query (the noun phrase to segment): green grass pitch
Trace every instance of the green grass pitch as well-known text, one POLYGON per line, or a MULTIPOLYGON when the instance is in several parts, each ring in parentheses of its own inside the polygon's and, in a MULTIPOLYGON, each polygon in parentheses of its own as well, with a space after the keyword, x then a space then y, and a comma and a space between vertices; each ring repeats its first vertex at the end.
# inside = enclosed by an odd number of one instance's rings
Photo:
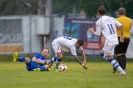
POLYGON ((88 70, 84 70, 81 65, 74 61, 62 61, 62 63, 67 65, 68 69, 68 71, 66 72, 55 72, 53 69, 53 65, 49 72, 30 72, 26 70, 24 62, 16 62, 6 61, 4 62, 0 61, 0 88, 133 88, 133 65, 132 60, 128 61, 127 64, 127 75, 125 76, 121 76, 117 73, 112 74, 112 67, 110 63, 103 60, 96 59, 92 60, 88 59, 87 62, 88 70))

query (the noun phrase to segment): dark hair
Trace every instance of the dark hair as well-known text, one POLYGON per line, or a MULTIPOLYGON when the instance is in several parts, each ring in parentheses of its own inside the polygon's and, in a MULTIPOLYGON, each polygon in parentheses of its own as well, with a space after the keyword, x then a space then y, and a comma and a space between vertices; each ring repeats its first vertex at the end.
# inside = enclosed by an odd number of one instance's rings
POLYGON ((119 16, 120 15, 126 15, 126 11, 125 8, 122 7, 118 9, 119 16))
POLYGON ((79 44, 82 46, 84 42, 82 41, 84 40, 78 39, 77 42, 79 44))
POLYGON ((105 7, 102 5, 98 7, 97 12, 101 15, 105 15, 106 11, 105 7))
POLYGON ((44 47, 43 50, 46 49, 48 50, 48 54, 49 53, 49 49, 46 47, 44 47))

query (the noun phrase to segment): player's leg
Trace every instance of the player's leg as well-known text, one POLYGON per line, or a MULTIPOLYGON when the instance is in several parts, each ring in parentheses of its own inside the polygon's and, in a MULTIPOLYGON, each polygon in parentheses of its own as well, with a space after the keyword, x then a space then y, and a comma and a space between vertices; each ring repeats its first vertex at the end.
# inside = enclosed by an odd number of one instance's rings
POLYGON ((30 58, 26 57, 25 57, 26 69, 29 71, 33 71, 33 70, 37 65, 36 66, 35 62, 33 62, 30 58))
POLYGON ((59 65, 63 58, 63 56, 62 52, 58 52, 57 54, 56 61, 54 68, 58 68, 59 65))
POLYGON ((33 70, 34 71, 49 71, 50 69, 49 70, 50 66, 51 65, 45 65, 43 66, 35 66, 33 70))
POLYGON ((57 72, 58 68, 58 67, 63 58, 63 55, 61 51, 60 46, 58 43, 57 44, 55 40, 54 43, 52 43, 53 50, 55 51, 55 55, 52 59, 56 62, 54 66, 54 68, 57 72))
POLYGON ((101 51, 100 52, 100 56, 107 61, 108 59, 107 55, 106 54, 105 52, 104 54, 104 50, 106 50, 107 43, 108 42, 104 40, 104 44, 101 46, 103 47, 101 51))
POLYGON ((108 59, 107 55, 103 53, 105 52, 102 50, 100 52, 100 56, 107 61, 108 59))
MULTIPOLYGON (((30 71, 41 71, 41 67, 39 67, 37 63, 33 61, 31 61, 33 60, 27 57, 25 58, 26 66, 27 70, 30 71)), ((43 68, 42 69, 43 71, 43 68)))
POLYGON ((103 49, 104 53, 108 56, 108 60, 112 65, 114 68, 118 70, 118 73, 119 71, 121 75, 125 75, 126 73, 121 67, 118 62, 114 59, 114 51, 115 45, 108 45, 104 48, 103 49))
POLYGON ((25 62, 25 57, 19 57, 19 56, 18 52, 14 52, 13 57, 13 61, 14 61, 17 62, 15 61, 25 62))
MULTIPOLYGON (((117 69, 120 74, 121 75, 125 75, 126 73, 121 67, 117 61, 113 58, 108 58, 108 60, 112 65, 115 69, 117 69)), ((109 55, 109 57, 110 57, 110 56, 109 55)))
MULTIPOLYGON (((124 68, 124 64, 123 63, 124 59, 122 58, 123 46, 124 43, 120 42, 120 38, 118 38, 119 42, 119 46, 118 44, 115 48, 115 53, 116 59, 121 67, 122 67, 122 70, 124 68)), ((115 69, 112 71, 115 72, 115 69)))
POLYGON ((123 60, 123 70, 127 71, 126 70, 126 61, 127 59, 125 54, 122 54, 121 56, 123 60))
POLYGON ((123 69, 126 70, 126 58, 127 60, 126 55, 127 50, 130 40, 130 38, 125 38, 124 41, 123 48, 123 52, 121 56, 122 56, 123 62, 123 69))

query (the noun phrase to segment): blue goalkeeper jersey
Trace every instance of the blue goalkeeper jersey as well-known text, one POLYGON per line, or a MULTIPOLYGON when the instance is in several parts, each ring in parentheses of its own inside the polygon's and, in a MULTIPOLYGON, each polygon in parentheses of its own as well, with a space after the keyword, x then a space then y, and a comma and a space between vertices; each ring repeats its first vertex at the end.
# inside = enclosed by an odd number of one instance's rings
MULTIPOLYGON (((36 57, 39 61, 46 60, 46 59, 41 53, 37 53, 33 56, 36 57)), ((40 63, 40 65, 41 65, 41 64, 40 63)))

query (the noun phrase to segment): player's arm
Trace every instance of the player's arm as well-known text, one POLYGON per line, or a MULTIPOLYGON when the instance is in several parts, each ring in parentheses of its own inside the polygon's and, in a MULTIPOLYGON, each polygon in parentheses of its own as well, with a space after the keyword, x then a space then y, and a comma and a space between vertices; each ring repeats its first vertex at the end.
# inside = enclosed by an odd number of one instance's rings
POLYGON ((123 32, 123 26, 122 25, 119 27, 121 36, 120 37, 120 41, 123 42, 124 42, 124 38, 123 35, 124 37, 123 32))
POLYGON ((86 65, 86 57, 85 53, 83 49, 81 49, 81 53, 83 57, 84 61, 83 63, 86 65))
POLYGON ((74 55, 74 59, 81 65, 82 65, 85 70, 87 70, 88 69, 85 64, 81 62, 79 58, 78 59, 77 55, 74 55))
POLYGON ((114 20, 115 24, 120 30, 120 36, 121 34, 120 38, 120 42, 124 42, 124 38, 123 35, 124 37, 123 32, 123 28, 122 24, 115 19, 114 20))
POLYGON ((47 61, 45 60, 42 61, 41 59, 41 61, 39 60, 35 57, 33 57, 32 60, 33 61, 37 63, 38 64, 43 64, 47 61))
POLYGON ((95 36, 100 37, 101 33, 101 27, 97 21, 96 23, 96 32, 95 32, 93 27, 88 29, 88 31, 95 35, 95 36))
POLYGON ((96 34, 94 30, 94 28, 89 28, 89 30, 88 31, 95 35, 95 36, 100 37, 100 35, 96 34))
POLYGON ((78 57, 76 56, 78 55, 74 55, 74 59, 81 65, 82 65, 82 63, 78 57))

